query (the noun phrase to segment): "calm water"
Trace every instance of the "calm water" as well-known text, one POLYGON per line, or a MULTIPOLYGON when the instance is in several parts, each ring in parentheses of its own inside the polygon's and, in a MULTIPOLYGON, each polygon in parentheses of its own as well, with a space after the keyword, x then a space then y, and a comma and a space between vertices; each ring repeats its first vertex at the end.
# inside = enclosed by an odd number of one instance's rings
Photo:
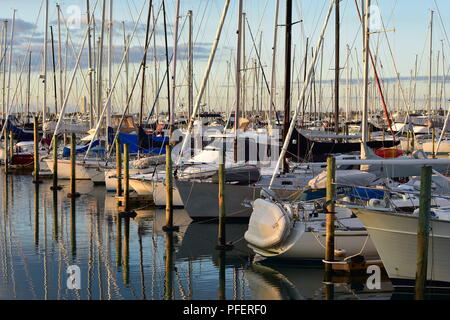
MULTIPOLYGON (((33 184, 31 176, 11 176, 7 178, 0 173, 0 299, 223 299, 324 299, 327 291, 322 281, 324 272, 321 268, 303 267, 296 265, 251 264, 252 254, 242 237, 248 226, 244 224, 227 224, 227 240, 236 242, 234 250, 221 254, 215 248, 217 233, 217 224, 192 223, 184 210, 174 210, 174 220, 181 230, 170 237, 161 230, 165 222, 164 209, 139 208, 135 219, 118 218, 115 200, 112 194, 106 194, 104 187, 95 187, 89 182, 78 182, 77 187, 82 196, 74 201, 67 198, 68 182, 59 181, 64 188, 55 195, 50 189, 51 181, 46 181, 40 185, 33 184), (78 265, 81 271, 81 290, 71 290, 67 288, 67 268, 71 265, 78 265)), ((391 299, 392 288, 388 279, 383 279, 381 290, 372 291, 365 288, 366 278, 354 279, 336 277, 334 291, 334 299, 391 299)))

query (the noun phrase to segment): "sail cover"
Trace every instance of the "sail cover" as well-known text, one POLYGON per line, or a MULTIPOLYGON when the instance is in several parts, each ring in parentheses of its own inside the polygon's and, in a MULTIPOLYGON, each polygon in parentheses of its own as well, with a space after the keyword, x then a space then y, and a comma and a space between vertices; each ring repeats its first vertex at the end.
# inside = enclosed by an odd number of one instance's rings
MULTIPOLYGON (((293 133, 288 147, 287 154, 295 162, 309 161, 314 162, 322 162, 326 161, 327 157, 333 154, 346 153, 360 151, 361 146, 361 142, 345 142, 323 141, 315 141, 307 138, 296 129, 295 129, 293 133)), ((368 141, 367 146, 373 149, 394 147, 399 144, 399 141, 368 141)))

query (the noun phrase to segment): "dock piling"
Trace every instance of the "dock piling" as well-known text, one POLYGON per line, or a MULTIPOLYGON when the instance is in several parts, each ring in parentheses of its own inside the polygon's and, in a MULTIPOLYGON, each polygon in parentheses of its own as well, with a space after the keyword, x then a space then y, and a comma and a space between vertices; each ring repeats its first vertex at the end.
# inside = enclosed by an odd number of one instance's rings
POLYGON ((415 300, 423 300, 425 295, 427 275, 428 249, 429 233, 430 210, 431 200, 431 186, 432 166, 423 166, 421 174, 420 196, 419 209, 419 214, 417 238, 417 266, 415 288, 415 300))
POLYGON ((122 162, 121 155, 120 142, 119 137, 117 137, 116 142, 116 173, 117 179, 116 192, 116 196, 120 197, 122 194, 122 182, 121 178, 122 174, 122 162))
POLYGON ((40 171, 39 146, 38 125, 38 117, 34 116, 33 124, 34 144, 34 183, 40 183, 40 174, 39 176, 40 171))
POLYGON ((53 185, 49 188, 54 191, 60 190, 63 189, 59 186, 58 185, 58 166, 57 147, 57 136, 55 135, 53 139, 53 185))
POLYGON ((129 176, 129 144, 124 144, 123 171, 123 200, 122 204, 124 208, 124 211, 120 212, 120 216, 124 218, 133 218, 137 215, 136 212, 132 211, 130 205, 130 199, 129 176))
POLYGON ((71 139, 71 146, 70 159, 71 169, 70 188, 70 192, 67 197, 74 198, 78 197, 81 195, 80 194, 76 192, 76 135, 72 132, 71 139))
POLYGON ((9 171, 8 150, 8 131, 9 130, 5 129, 4 134, 4 171, 7 176, 9 172, 9 171))
MULTIPOLYGON (((327 169, 326 192, 326 245, 325 260, 328 262, 334 261, 334 246, 335 242, 334 238, 335 208, 334 202, 335 192, 335 168, 336 166, 334 157, 327 157, 327 169)), ((332 272, 332 265, 326 262, 325 266, 326 272, 332 272)))
POLYGON ((166 186, 166 225, 162 228, 164 232, 174 231, 178 231, 179 229, 178 227, 173 225, 173 179, 172 160, 171 155, 172 147, 171 143, 166 146, 166 176, 165 180, 166 186))
POLYGON ((333 273, 334 250, 335 240, 334 241, 335 223, 335 206, 334 202, 335 198, 335 171, 336 165, 334 157, 327 157, 327 169, 326 192, 326 233, 325 264, 324 282, 325 288, 325 296, 326 300, 334 300, 334 285, 332 281, 333 273))
POLYGON ((216 247, 217 250, 231 250, 234 246, 231 244, 226 244, 226 232, 225 228, 226 220, 226 213, 224 193, 225 191, 225 157, 224 153, 225 148, 223 148, 220 155, 218 171, 218 193, 219 215, 218 243, 216 247))
POLYGON ((124 144, 124 163, 123 161, 124 169, 124 207, 125 212, 128 212, 130 208, 129 207, 129 146, 128 144, 124 144))
POLYGON ((9 131, 9 159, 12 164, 14 153, 14 145, 13 130, 9 131))
POLYGON ((436 158, 435 141, 435 128, 434 125, 431 129, 432 133, 432 158, 436 158))

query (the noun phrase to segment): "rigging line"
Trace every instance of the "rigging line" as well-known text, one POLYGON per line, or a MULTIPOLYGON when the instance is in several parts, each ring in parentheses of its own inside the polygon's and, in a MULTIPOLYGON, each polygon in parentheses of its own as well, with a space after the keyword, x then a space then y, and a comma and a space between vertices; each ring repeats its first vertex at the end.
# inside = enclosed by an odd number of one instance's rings
MULTIPOLYGON (((150 120, 153 115, 154 111, 160 96, 161 91, 163 87, 169 71, 170 70, 166 68, 162 81, 161 80, 160 85, 156 96, 153 103, 152 108, 147 118, 146 122, 147 126, 150 120)), ((181 37, 181 34, 184 29, 186 22, 186 20, 185 20, 180 30, 180 34, 178 36, 178 41, 181 37)), ((173 52, 169 60, 169 65, 172 63, 173 57, 173 52)), ((179 95, 176 97, 179 98, 180 92, 179 95)))
MULTIPOLYGON (((66 32, 69 40, 71 44, 72 52, 73 50, 73 55, 76 56, 77 54, 77 53, 74 46, 68 25, 67 26, 67 21, 64 17, 62 10, 60 12, 63 22, 64 21, 66 28, 66 32)), ((89 90, 87 85, 85 76, 81 67, 82 66, 79 66, 81 75, 82 75, 83 82, 86 89, 87 90, 89 90)), ((60 100, 62 98, 61 96, 60 100)))
MULTIPOLYGON (((384 32, 385 37, 388 45, 390 57, 391 57, 396 74, 397 74, 397 78, 399 81, 400 90, 402 94, 402 98, 405 105, 407 109, 407 113, 408 117, 411 110, 411 107, 406 98, 405 95, 403 87, 400 82, 398 69, 394 57, 390 43, 388 36, 386 32, 384 32)), ((380 19, 384 30, 386 27, 383 19, 381 15, 380 14, 380 19)), ((378 0, 376 0, 377 4, 378 5, 379 5, 378 0)), ((355 1, 356 5, 357 4, 356 0, 355 1)))
POLYGON ((448 44, 450 45, 450 43, 448 35, 444 24, 442 18, 439 7, 436 1, 437 0, 433 0, 437 10, 438 14, 442 27, 444 34, 446 38, 448 44))
MULTIPOLYGON (((270 95, 270 90, 269 86, 261 60, 260 55, 256 46, 255 40, 249 24, 247 16, 246 18, 247 24, 248 26, 252 41, 253 44, 258 58, 259 64, 261 68, 262 73, 268 94, 270 95)), ((275 112, 276 117, 278 122, 280 121, 277 112, 275 112)), ((273 101, 272 102, 273 107, 275 110, 275 105, 273 101)))

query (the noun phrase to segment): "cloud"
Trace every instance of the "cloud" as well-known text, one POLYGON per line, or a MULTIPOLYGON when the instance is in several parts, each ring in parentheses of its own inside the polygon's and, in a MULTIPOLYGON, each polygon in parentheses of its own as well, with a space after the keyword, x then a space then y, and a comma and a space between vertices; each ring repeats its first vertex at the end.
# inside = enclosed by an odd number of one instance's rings
MULTIPOLYGON (((36 25, 34 24, 18 18, 16 18, 14 22, 14 35, 19 34, 30 33, 35 27, 36 29, 36 25)), ((8 29, 8 36, 9 38, 12 26, 12 19, 10 18, 0 18, 0 22, 3 29, 3 21, 8 21, 7 27, 8 29)))

